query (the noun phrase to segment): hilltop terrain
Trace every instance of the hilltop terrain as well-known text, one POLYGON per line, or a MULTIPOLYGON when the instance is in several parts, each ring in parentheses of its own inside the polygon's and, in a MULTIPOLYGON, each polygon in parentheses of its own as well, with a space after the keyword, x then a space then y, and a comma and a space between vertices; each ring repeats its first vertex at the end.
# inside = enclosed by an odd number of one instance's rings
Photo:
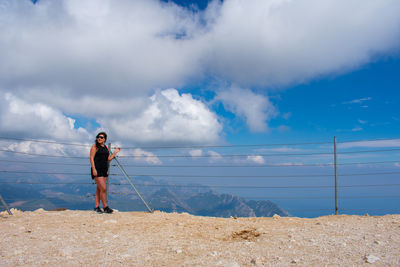
POLYGON ((10 216, 5 212, 0 212, 0 266, 72 266, 100 264, 104 266, 281 266, 360 266, 372 263, 376 266, 398 266, 400 262, 400 215, 388 215, 380 217, 362 216, 328 216, 311 219, 284 217, 275 216, 271 218, 220 218, 195 216, 187 214, 157 212, 153 213, 133 212, 117 212, 113 214, 98 214, 91 211, 45 211, 40 209, 33 212, 23 212, 13 209, 14 215, 10 216))

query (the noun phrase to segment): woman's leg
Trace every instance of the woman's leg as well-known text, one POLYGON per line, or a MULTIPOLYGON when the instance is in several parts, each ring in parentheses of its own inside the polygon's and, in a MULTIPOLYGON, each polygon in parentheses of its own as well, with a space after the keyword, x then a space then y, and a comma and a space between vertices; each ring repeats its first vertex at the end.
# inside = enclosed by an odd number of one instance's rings
POLYGON ((98 185, 96 186, 95 201, 95 208, 99 207, 100 203, 100 190, 98 185))
POLYGON ((106 178, 104 177, 97 177, 93 178, 95 179, 97 186, 96 194, 99 193, 99 201, 100 199, 103 203, 103 207, 105 207, 107 206, 106 193, 106 178))

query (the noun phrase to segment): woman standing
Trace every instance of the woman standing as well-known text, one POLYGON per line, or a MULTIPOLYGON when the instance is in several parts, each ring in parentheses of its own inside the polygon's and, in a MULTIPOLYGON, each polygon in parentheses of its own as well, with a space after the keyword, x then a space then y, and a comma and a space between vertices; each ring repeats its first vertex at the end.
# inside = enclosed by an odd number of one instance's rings
POLYGON ((107 139, 107 134, 104 132, 100 132, 96 137, 95 144, 92 145, 90 153, 90 158, 92 179, 94 179, 97 185, 95 197, 95 206, 94 210, 99 213, 103 213, 99 206, 101 200, 103 203, 104 213, 111 213, 114 211, 107 206, 106 185, 106 180, 108 177, 109 160, 110 162, 120 150, 118 147, 111 156, 109 150, 105 144, 107 139))

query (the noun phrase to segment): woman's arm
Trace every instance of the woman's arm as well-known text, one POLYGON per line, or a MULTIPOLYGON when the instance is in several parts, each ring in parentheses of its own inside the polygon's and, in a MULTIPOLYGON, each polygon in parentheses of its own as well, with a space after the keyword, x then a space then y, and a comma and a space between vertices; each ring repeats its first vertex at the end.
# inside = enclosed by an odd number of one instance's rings
POLYGON ((111 161, 114 157, 115 159, 116 154, 121 150, 120 148, 116 148, 112 155, 109 155, 108 160, 111 161))
POLYGON ((93 176, 97 177, 97 170, 95 169, 94 158, 97 151, 96 145, 94 144, 93 144, 90 151, 90 163, 92 168, 93 176))

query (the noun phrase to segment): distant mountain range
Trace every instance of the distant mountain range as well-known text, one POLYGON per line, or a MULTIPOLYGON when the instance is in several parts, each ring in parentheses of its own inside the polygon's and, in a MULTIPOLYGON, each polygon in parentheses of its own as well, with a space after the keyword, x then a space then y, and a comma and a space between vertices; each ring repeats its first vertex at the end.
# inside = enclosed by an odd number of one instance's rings
MULTIPOLYGON (((268 217, 276 214, 282 216, 289 216, 289 213, 282 209, 276 204, 267 200, 248 200, 229 194, 223 194, 213 191, 211 187, 193 185, 179 185, 173 184, 167 181, 158 181, 150 177, 135 177, 134 180, 140 193, 153 209, 168 212, 185 212, 196 215, 219 217, 268 217)), ((49 210, 60 208, 88 210, 94 207, 93 193, 95 192, 95 185, 18 185, 3 184, 0 188, 0 193, 9 206, 23 210, 34 210, 38 208, 49 210)), ((120 183, 112 182, 110 187, 109 204, 112 208, 123 211, 146 210, 145 206, 135 193, 131 187, 127 185, 121 188, 120 183)), ((126 184, 124 180, 119 181, 126 184)))

